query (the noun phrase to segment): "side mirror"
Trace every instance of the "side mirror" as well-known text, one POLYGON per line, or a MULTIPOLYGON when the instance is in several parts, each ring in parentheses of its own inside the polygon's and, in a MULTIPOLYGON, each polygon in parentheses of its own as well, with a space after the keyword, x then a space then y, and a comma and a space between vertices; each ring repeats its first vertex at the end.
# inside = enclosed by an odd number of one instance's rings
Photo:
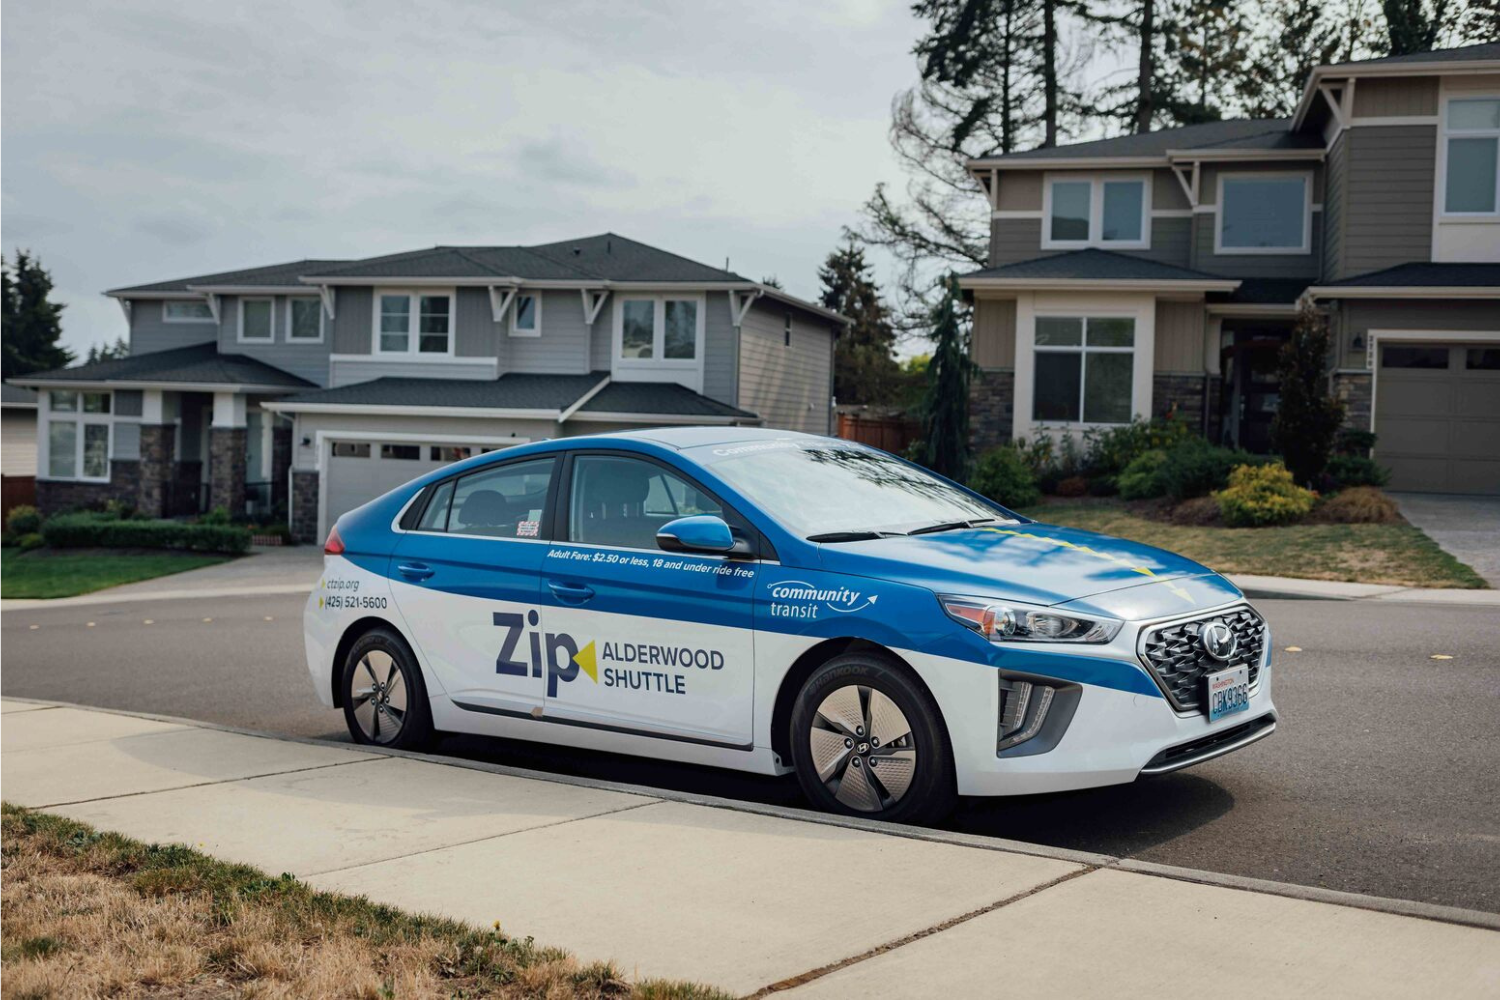
POLYGON ((663 550, 671 552, 695 552, 719 554, 729 553, 735 548, 736 542, 727 523, 720 517, 712 515, 696 515, 675 519, 662 526, 656 534, 657 545, 663 550))

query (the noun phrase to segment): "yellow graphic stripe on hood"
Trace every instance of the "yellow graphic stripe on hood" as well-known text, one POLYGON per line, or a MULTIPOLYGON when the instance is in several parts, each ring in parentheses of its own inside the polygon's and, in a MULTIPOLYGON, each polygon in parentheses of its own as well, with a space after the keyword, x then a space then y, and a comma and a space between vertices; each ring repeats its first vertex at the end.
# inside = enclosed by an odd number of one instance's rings
MULTIPOLYGON (((1015 530, 988 527, 983 530, 1068 549, 1091 556, 1148 577, 1155 578, 1159 575, 1147 567, 1136 565, 1123 558, 1103 552, 1088 546, 1046 536, 1041 536, 1015 530)), ((1190 603, 1194 603, 1192 596, 1176 584, 1168 581, 1162 581, 1170 592, 1190 603)))

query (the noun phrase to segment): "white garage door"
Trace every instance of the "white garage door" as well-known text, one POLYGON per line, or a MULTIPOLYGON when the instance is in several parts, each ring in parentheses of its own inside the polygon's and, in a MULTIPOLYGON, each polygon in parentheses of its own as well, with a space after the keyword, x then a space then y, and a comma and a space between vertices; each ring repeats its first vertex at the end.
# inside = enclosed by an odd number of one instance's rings
POLYGON ((324 482, 326 522, 324 532, 343 514, 413 479, 451 463, 492 448, 450 445, 439 442, 428 443, 361 441, 333 441, 329 445, 324 482))
POLYGON ((1473 343, 1382 343, 1376 388, 1375 457, 1393 472, 1389 489, 1443 493, 1500 494, 1500 345, 1473 343))

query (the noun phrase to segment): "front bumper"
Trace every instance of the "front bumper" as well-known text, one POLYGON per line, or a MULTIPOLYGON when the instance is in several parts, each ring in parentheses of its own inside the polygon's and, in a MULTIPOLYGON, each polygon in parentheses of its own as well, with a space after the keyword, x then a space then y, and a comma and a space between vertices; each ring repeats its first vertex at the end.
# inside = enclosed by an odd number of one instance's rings
MULTIPOLYGON (((999 687, 996 667, 916 653, 910 659, 936 698, 948 727, 954 754, 959 795, 990 796, 1045 793, 1131 782, 1143 774, 1164 773, 1197 764, 1254 743, 1274 732, 1277 715, 1272 696, 1271 636, 1267 628, 1258 673, 1246 711, 1211 722, 1200 712, 1176 712, 1136 653, 1141 633, 1162 621, 1129 622, 1111 644, 1088 648, 1087 656, 1108 663, 1118 677, 1121 670, 1134 669, 1151 682, 1129 690, 1084 682, 1070 724, 1052 749, 1027 755, 996 752, 999 687)), ((1029 650, 1027 673, 1047 675, 1046 658, 1053 655, 1073 668, 1058 677, 1076 676, 1076 665, 1085 647, 1054 648, 1037 645, 1029 650)), ((1199 614, 1210 615, 1224 608, 1205 608, 1199 614)))

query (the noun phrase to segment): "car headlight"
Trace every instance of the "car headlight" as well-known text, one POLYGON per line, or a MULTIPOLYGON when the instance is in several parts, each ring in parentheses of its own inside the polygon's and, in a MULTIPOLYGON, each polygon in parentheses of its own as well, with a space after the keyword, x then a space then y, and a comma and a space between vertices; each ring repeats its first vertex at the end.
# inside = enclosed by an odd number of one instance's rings
POLYGON ((994 642, 1044 642, 1102 644, 1110 642, 1123 626, 1120 620, 1100 617, 1085 617, 1013 602, 958 595, 939 595, 939 599, 946 613, 956 621, 994 642))

